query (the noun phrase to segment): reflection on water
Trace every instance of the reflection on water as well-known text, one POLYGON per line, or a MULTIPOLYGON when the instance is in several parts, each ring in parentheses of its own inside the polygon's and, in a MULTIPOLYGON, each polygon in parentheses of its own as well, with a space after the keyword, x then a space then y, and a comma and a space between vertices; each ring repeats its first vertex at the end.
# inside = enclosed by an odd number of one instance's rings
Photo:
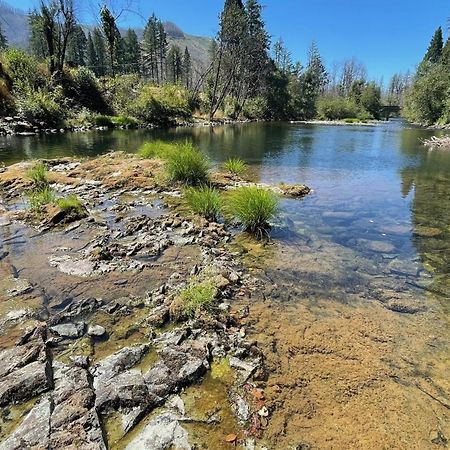
POLYGON ((392 121, 375 127, 344 127, 279 123, 238 125, 234 126, 182 128, 167 130, 149 130, 72 133, 25 137, 20 136, 0 138, 0 162, 8 164, 19 160, 33 158, 50 158, 67 155, 92 156, 112 150, 136 151, 144 140, 156 138, 171 140, 190 139, 210 156, 214 162, 220 162, 232 155, 245 159, 251 166, 252 172, 264 182, 306 183, 314 189, 315 193, 303 201, 287 200, 282 203, 283 219, 275 233, 283 251, 289 251, 295 260, 300 252, 316 252, 321 248, 325 257, 335 260, 336 267, 329 267, 330 273, 323 272, 323 283, 328 284, 327 277, 353 291, 361 288, 361 283, 371 290, 370 286, 360 277, 385 275, 397 278, 403 274, 409 278, 411 286, 429 287, 428 273, 435 274, 439 285, 436 291, 450 293, 450 284, 446 281, 450 258, 448 250, 450 228, 450 154, 426 151, 419 139, 430 136, 431 132, 411 127, 400 121, 392 121), (333 279, 340 270, 346 275, 342 278, 333 279))

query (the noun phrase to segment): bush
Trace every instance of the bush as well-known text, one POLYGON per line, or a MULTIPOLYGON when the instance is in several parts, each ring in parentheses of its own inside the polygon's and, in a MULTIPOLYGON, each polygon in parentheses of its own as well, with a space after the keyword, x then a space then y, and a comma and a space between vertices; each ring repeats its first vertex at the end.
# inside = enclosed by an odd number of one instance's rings
POLYGON ((269 111, 268 103, 266 98, 262 97, 255 97, 257 98, 249 99, 243 109, 242 113, 243 117, 250 119, 262 119, 266 118, 270 115, 268 111, 269 111))
POLYGON ((32 121, 34 120, 43 122, 49 125, 53 125, 55 126, 61 123, 64 117, 62 108, 60 106, 49 94, 43 91, 37 91, 31 92, 21 98, 18 103, 19 107, 19 111, 23 114, 26 119, 32 121))
POLYGON ((167 85, 159 87, 146 85, 142 89, 136 100, 129 108, 129 114, 146 123, 153 123, 164 124, 172 122, 177 118, 190 118, 192 111, 192 106, 190 103, 188 91, 178 86, 167 85))
POLYGON ((242 160, 239 158, 229 158, 224 164, 224 168, 233 175, 237 175, 237 176, 241 175, 245 172, 246 168, 246 163, 242 160))
POLYGON ((22 50, 10 48, 5 51, 2 55, 2 61, 3 69, 8 77, 13 81, 13 90, 24 93, 40 89, 46 86, 46 78, 45 70, 38 60, 22 50))
POLYGON ((48 172, 46 167, 42 162, 38 162, 31 168, 26 171, 26 176, 33 181, 34 185, 36 189, 43 189, 49 185, 48 176, 48 172))
POLYGON ((99 115, 94 118, 94 124, 99 127, 101 127, 114 128, 114 124, 111 116, 99 115))
POLYGON ((124 75, 118 75, 113 78, 108 77, 104 81, 106 89, 105 90, 105 95, 107 96, 108 102, 118 114, 133 115, 132 108, 142 88, 142 83, 139 74, 126 74, 124 75))
POLYGON ((169 143, 161 140, 152 141, 146 142, 140 147, 138 151, 138 155, 144 158, 150 159, 155 158, 167 159, 169 154, 177 150, 178 144, 173 143, 169 143))
POLYGON ((121 116, 115 116, 111 117, 112 121, 115 126, 127 128, 136 128, 139 126, 139 122, 135 119, 132 117, 120 115, 121 116))
POLYGON ((167 157, 166 166, 167 172, 171 180, 181 182, 190 185, 197 185, 206 183, 208 178, 209 168, 209 162, 203 153, 199 150, 193 147, 191 143, 186 142, 186 143, 176 145, 176 149, 168 153, 167 157))
POLYGON ((34 210, 39 210, 43 206, 49 204, 54 203, 56 199, 56 196, 53 190, 48 186, 36 189, 31 192, 28 197, 28 201, 31 209, 34 210))
POLYGON ((222 207, 222 204, 219 192, 214 188, 207 186, 203 186, 198 188, 191 188, 187 189, 185 194, 187 202, 193 212, 202 216, 210 221, 216 221, 220 215, 222 207))
POLYGON ((0 114, 4 112, 7 112, 14 109, 14 100, 5 81, 3 81, 0 77, 0 114))
POLYGON ((181 290, 178 295, 179 300, 181 303, 183 312, 186 316, 191 317, 198 315, 198 313, 210 307, 214 301, 217 291, 215 284, 207 280, 206 281, 198 282, 193 281, 186 287, 181 290))
POLYGON ((353 118, 358 116, 359 110, 355 102, 349 99, 344 98, 339 96, 336 97, 332 96, 325 96, 317 99, 317 107, 318 115, 321 119, 328 120, 340 120, 348 118, 353 118))
POLYGON ((238 189, 230 194, 229 205, 230 213, 242 223, 245 230, 254 234, 261 238, 270 228, 269 221, 273 219, 277 214, 278 208, 278 201, 276 196, 270 191, 256 187, 243 187, 238 189))
POLYGON ((67 97, 71 98, 79 105, 101 113, 112 113, 112 109, 108 105, 103 96, 95 74, 87 68, 80 66, 82 67, 72 69, 68 72, 64 80, 65 94, 67 97))

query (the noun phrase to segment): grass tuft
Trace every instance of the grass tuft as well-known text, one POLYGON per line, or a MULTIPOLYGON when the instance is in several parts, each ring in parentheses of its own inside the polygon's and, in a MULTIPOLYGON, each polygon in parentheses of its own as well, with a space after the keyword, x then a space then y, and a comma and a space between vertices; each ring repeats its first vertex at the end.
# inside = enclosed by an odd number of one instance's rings
POLYGON ((83 213, 84 209, 82 202, 80 201, 76 195, 70 195, 67 197, 61 198, 56 201, 56 203, 62 210, 67 212, 72 211, 79 213, 83 213))
POLYGON ((48 171, 46 167, 42 162, 38 162, 31 168, 26 171, 26 176, 33 181, 34 185, 36 189, 43 189, 49 186, 48 176, 48 171))
POLYGON ((189 206, 194 213, 202 216, 209 221, 216 221, 221 214, 222 206, 221 198, 219 192, 214 188, 207 185, 196 188, 188 188, 185 193, 186 199, 189 206))
POLYGON ((32 210, 39 210, 42 206, 53 203, 55 202, 56 198, 55 192, 48 186, 46 186, 41 188, 37 188, 28 195, 28 199, 29 205, 32 210))
POLYGON ((180 291, 178 296, 182 304, 183 313, 189 317, 193 317, 197 315, 202 311, 208 309, 213 304, 217 291, 216 286, 209 280, 198 283, 194 281, 180 291))
POLYGON ((278 209, 278 200, 274 193, 268 190, 256 187, 242 187, 231 193, 229 199, 229 209, 231 214, 243 224, 245 230, 254 234, 258 237, 262 238, 270 228, 269 222, 277 215, 278 209))
POLYGON ((177 149, 177 144, 171 143, 166 142, 161 140, 152 141, 146 142, 140 147, 137 154, 143 158, 150 159, 154 158, 167 159, 169 155, 177 149))
POLYGON ((233 175, 239 176, 243 174, 246 170, 247 166, 245 162, 242 159, 238 158, 229 158, 224 164, 224 166, 225 170, 226 170, 233 175))
POLYGON ((168 175, 171 180, 180 182, 189 185, 199 185, 207 183, 210 166, 209 162, 204 154, 189 142, 185 142, 184 144, 176 144, 176 150, 169 152, 167 156, 166 167, 168 175))

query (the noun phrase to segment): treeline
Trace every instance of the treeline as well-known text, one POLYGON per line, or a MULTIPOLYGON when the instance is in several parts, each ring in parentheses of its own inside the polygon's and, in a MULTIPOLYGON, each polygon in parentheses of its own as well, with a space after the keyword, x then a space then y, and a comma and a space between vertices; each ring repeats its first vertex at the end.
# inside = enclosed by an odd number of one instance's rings
POLYGON ((435 124, 445 125, 450 123, 450 35, 447 39, 444 46, 444 38, 442 28, 439 27, 432 38, 426 53, 418 67, 411 86, 407 93, 405 101, 405 114, 407 118, 414 122, 430 125, 435 124))
MULTIPOLYGON (((277 120, 336 119, 366 120, 379 118, 383 103, 401 104, 408 77, 396 75, 385 92, 381 84, 369 80, 364 66, 353 58, 327 70, 316 43, 311 44, 305 64, 293 60, 281 39, 272 44, 262 16, 262 7, 258 0, 226 0, 220 17, 219 30, 211 45, 209 63, 201 73, 194 73, 189 50, 168 45, 168 37, 161 21, 154 14, 148 19, 141 40, 131 28, 122 35, 113 12, 105 6, 100 9, 98 17, 99 26, 87 29, 77 22, 73 0, 49 0, 29 15, 31 33, 29 53, 13 49, 3 50, 0 56, 0 107, 4 112, 14 110, 25 116, 48 122, 60 120, 82 123, 94 114, 125 116, 142 123, 171 122, 176 118, 189 118, 194 114, 212 119, 221 117, 277 120)), ((0 37, 2 48, 7 46, 5 39, 0 37)))

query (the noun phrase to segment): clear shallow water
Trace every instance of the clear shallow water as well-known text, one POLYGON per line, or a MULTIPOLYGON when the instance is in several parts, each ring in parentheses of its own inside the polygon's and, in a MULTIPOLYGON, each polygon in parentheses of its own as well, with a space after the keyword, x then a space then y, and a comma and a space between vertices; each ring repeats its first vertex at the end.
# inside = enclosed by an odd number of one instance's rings
POLYGON ((252 172, 262 181, 272 183, 305 183, 314 189, 314 193, 303 200, 282 200, 282 217, 274 233, 280 254, 275 257, 288 259, 291 264, 283 268, 294 272, 304 261, 299 254, 310 251, 327 259, 329 264, 314 276, 304 271, 301 275, 312 280, 308 292, 320 287, 341 286, 341 295, 350 292, 373 295, 373 281, 379 288, 379 279, 389 280, 395 285, 422 287, 444 294, 450 293, 450 283, 447 276, 450 266, 450 153, 426 151, 419 139, 431 136, 432 132, 412 127, 401 121, 392 121, 375 127, 307 125, 282 123, 264 124, 250 124, 209 128, 204 127, 161 130, 116 131, 60 134, 40 136, 0 138, 0 163, 8 164, 29 158, 52 158, 71 155, 90 157, 112 150, 136 151, 144 141, 153 138, 172 140, 192 139, 217 164, 231 156, 241 157, 251 165, 252 172))

